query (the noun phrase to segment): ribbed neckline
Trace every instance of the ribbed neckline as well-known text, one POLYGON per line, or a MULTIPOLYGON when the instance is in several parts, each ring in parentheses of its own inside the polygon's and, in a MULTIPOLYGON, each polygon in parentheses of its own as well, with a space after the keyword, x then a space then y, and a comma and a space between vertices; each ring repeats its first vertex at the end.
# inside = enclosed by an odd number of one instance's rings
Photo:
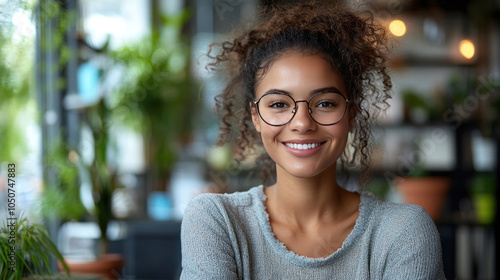
POLYGON ((363 192, 360 197, 359 214, 354 227, 345 240, 340 248, 329 256, 324 258, 313 258, 299 255, 292 251, 288 250, 284 244, 278 240, 272 230, 265 204, 267 197, 264 192, 264 186, 261 185, 249 190, 255 202, 253 206, 262 231, 267 243, 280 255, 297 265, 307 267, 316 267, 325 265, 332 262, 342 256, 349 248, 353 246, 356 240, 365 230, 370 213, 370 208, 368 204, 373 200, 371 196, 363 192))

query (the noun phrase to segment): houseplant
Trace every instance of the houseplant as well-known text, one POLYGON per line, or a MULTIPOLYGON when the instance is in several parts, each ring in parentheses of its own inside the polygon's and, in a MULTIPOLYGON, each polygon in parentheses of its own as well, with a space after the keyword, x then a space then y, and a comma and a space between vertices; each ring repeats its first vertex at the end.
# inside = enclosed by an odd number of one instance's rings
POLYGON ((475 175, 472 181, 469 189, 472 201, 475 209, 476 221, 480 224, 486 225, 490 225, 494 222, 496 205, 495 198, 496 188, 497 182, 496 184, 495 174, 491 173, 480 173, 475 175))
POLYGON ((439 122, 442 118, 442 114, 445 110, 445 98, 442 92, 438 91, 431 92, 430 94, 423 93, 410 88, 408 88, 401 91, 401 95, 403 100, 403 120, 408 123, 415 123, 419 124, 429 122, 439 122))
MULTIPOLYGON (((30 31, 30 19, 28 15, 31 9, 32 1, 0 1, 0 8, 0 131, 0 161, 15 162, 20 162, 20 166, 25 172, 30 169, 22 163, 28 153, 27 144, 32 138, 24 135, 27 127, 36 123, 36 99, 32 96, 33 88, 33 53, 35 41, 34 34, 26 31, 30 31)), ((65 272, 69 274, 67 267, 58 249, 42 224, 32 220, 17 217, 0 221, 0 279, 20 279, 26 276, 38 276, 43 275, 44 279, 54 274, 48 262, 54 257, 60 261, 65 272)), ((7 206, 6 202, 2 201, 0 205, 7 206)))
POLYGON ((66 260, 72 272, 79 273, 101 274, 113 279, 123 264, 123 257, 108 253, 108 242, 107 231, 109 223, 113 218, 112 211, 112 194, 120 185, 117 178, 118 173, 108 158, 109 138, 109 119, 110 110, 103 98, 95 104, 82 108, 83 123, 92 133, 92 158, 87 161, 80 156, 80 152, 69 147, 62 141, 54 145, 47 159, 47 164, 58 176, 58 186, 47 185, 41 197, 40 210, 41 214, 46 217, 54 217, 65 220, 79 220, 86 218, 96 222, 100 232, 95 259, 89 262, 85 262, 68 259, 66 260), (80 197, 80 184, 86 184, 91 186, 91 192, 88 196, 93 198, 93 207, 85 208, 80 197))
POLYGON ((428 176, 422 163, 414 165, 412 170, 409 174, 409 176, 395 178, 395 186, 402 196, 403 202, 422 206, 427 211, 434 221, 438 221, 440 217, 443 205, 448 191, 450 187, 451 179, 447 177, 438 177, 428 176))
POLYGON ((17 280, 27 276, 41 276, 45 279, 50 278, 54 275, 50 268, 49 261, 51 257, 55 257, 61 264, 64 271, 70 277, 70 272, 61 254, 45 229, 42 225, 30 221, 25 217, 21 218, 9 219, 2 222, 0 226, 0 279, 5 280, 17 280))
POLYGON ((118 173, 115 167, 111 163, 108 150, 110 143, 109 136, 110 120, 110 109, 106 102, 102 97, 95 105, 87 107, 83 113, 84 124, 89 128, 92 133, 92 142, 93 156, 91 160, 87 163, 76 151, 72 151, 72 162, 78 169, 82 182, 92 185, 91 194, 95 206, 89 210, 92 219, 97 223, 100 233, 95 261, 86 262, 66 260, 72 272, 79 273, 87 273, 103 275, 111 279, 115 279, 119 271, 123 266, 123 256, 115 254, 109 254, 108 249, 109 240, 107 233, 109 223, 113 219, 112 208, 112 197, 113 193, 120 185, 118 179, 118 173))
POLYGON ((122 123, 135 129, 140 132, 143 138, 146 168, 147 192, 157 190, 166 191, 170 176, 170 172, 184 143, 189 140, 193 124, 193 120, 199 106, 195 88, 196 84, 190 73, 190 47, 187 41, 181 34, 182 27, 191 14, 187 9, 178 14, 166 16, 156 15, 161 23, 159 26, 154 26, 151 35, 135 43, 126 45, 110 54, 117 65, 121 65, 124 70, 121 81, 121 86, 117 88, 113 98, 114 102, 113 115, 122 123))
MULTIPOLYGON (((92 263, 100 265, 109 258, 107 231, 108 225, 112 218, 112 197, 114 190, 120 187, 117 166, 111 156, 110 148, 113 147, 111 129, 117 122, 125 123, 139 130, 143 135, 149 183, 157 188, 165 186, 170 169, 175 160, 179 146, 190 130, 192 117, 195 107, 186 105, 195 104, 192 89, 194 85, 189 74, 189 48, 179 35, 170 36, 168 42, 163 41, 158 30, 149 37, 135 44, 130 44, 116 51, 101 49, 101 55, 113 58, 113 63, 106 64, 106 69, 100 69, 104 80, 109 73, 121 67, 124 73, 117 91, 112 93, 109 88, 102 88, 100 97, 95 103, 80 104, 75 107, 82 117, 82 123, 91 133, 91 155, 90 159, 80 151, 74 150, 69 163, 73 169, 77 168, 80 181, 92 187, 93 207, 89 211, 90 218, 96 222, 101 233, 96 258, 92 263)), ((186 11, 182 15, 162 18, 166 27, 179 31, 189 15, 186 11)), ((79 272, 81 266, 70 260, 66 260, 72 272, 79 272)), ((113 256, 113 262, 123 266, 123 261, 113 256)), ((111 272, 107 277, 113 277, 115 273, 111 272)), ((65 150, 66 158, 71 151, 65 150)))

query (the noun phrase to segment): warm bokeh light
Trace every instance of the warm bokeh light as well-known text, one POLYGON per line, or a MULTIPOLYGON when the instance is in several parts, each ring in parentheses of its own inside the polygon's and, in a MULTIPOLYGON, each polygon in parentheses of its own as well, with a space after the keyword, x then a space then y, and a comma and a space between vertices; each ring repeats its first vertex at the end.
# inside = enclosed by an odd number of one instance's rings
POLYGON ((475 47, 473 43, 470 40, 466 39, 465 39, 460 42, 459 47, 460 52, 465 58, 470 59, 474 56, 475 52, 475 47))
POLYGON ((404 22, 400 20, 392 20, 389 25, 389 28, 390 32, 396 36, 400 37, 404 35, 406 32, 406 26, 404 22))

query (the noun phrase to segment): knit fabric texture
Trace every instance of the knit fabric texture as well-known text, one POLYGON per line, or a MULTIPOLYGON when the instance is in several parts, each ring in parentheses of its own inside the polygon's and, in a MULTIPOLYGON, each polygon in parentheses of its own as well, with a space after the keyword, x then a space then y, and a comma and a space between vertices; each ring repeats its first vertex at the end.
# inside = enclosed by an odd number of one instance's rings
MULTIPOLYGON (((337 251, 325 258, 312 258, 299 255, 287 249, 275 236, 271 228, 265 206, 266 196, 262 186, 252 188, 248 191, 229 194, 202 194, 194 198, 187 207, 183 220, 181 231, 182 253, 182 270, 181 279, 189 280, 198 279, 345 279, 353 280, 370 279, 445 279, 442 263, 440 238, 434 222, 422 207, 410 204, 399 204, 380 201, 369 193, 362 192, 359 213, 354 228, 337 251)), ((323 240, 324 244, 328 247, 328 240, 323 240)))

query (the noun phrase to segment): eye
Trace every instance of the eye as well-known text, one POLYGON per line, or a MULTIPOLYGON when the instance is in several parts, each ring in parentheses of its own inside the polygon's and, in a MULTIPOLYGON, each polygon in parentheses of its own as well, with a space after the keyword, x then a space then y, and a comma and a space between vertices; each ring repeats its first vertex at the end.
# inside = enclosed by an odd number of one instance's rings
POLYGON ((290 106, 286 103, 281 101, 274 101, 276 102, 272 102, 269 106, 269 107, 274 108, 287 108, 290 106))
POLYGON ((325 101, 321 101, 317 103, 316 107, 323 108, 333 108, 338 106, 338 103, 334 101, 324 100, 325 101))
POLYGON ((287 95, 283 94, 278 94, 270 93, 272 94, 267 94, 262 97, 260 102, 261 106, 260 110, 265 110, 265 109, 274 111, 275 113, 278 112, 282 112, 290 110, 291 107, 293 107, 294 103, 293 99, 287 95))

